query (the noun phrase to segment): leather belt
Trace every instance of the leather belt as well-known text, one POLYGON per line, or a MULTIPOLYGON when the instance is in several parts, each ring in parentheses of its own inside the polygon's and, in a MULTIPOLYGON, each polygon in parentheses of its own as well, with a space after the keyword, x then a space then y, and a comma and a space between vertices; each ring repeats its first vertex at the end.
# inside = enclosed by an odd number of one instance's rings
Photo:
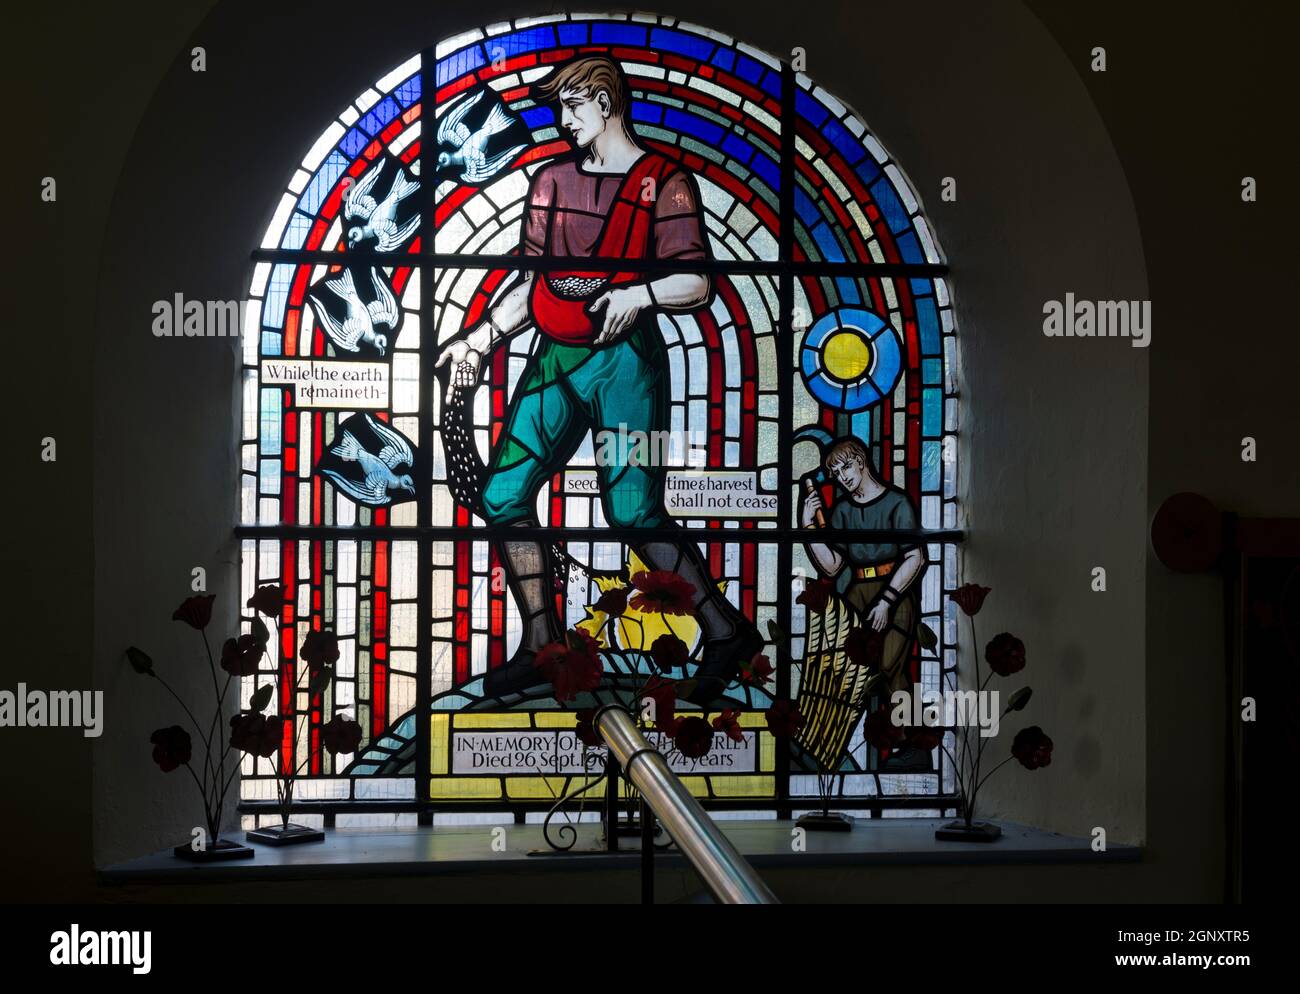
POLYGON ((872 579, 882 577, 891 573, 895 568, 895 564, 891 562, 866 567, 854 568, 853 573, 855 579, 872 579))

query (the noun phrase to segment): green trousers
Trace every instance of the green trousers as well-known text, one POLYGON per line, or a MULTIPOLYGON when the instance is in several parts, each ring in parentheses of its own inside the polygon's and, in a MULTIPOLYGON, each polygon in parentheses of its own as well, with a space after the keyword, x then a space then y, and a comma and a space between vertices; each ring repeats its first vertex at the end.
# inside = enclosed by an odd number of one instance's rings
MULTIPOLYGON (((910 649, 915 636, 917 620, 917 606, 915 597, 911 590, 898 599, 891 612, 890 622, 885 630, 882 652, 881 669, 887 681, 880 691, 886 700, 893 692, 910 688, 911 680, 907 667, 910 649)), ((845 591, 845 600, 861 614, 864 618, 888 584, 888 577, 872 579, 853 580, 845 591)))
MULTIPOLYGON (((663 343, 652 321, 639 321, 621 340, 602 348, 566 345, 545 337, 530 362, 511 401, 503 437, 493 456, 482 498, 484 515, 490 523, 509 524, 534 519, 537 494, 553 474, 565 467, 588 431, 595 436, 602 432, 661 432, 667 429, 669 375, 663 343)), ((656 527, 670 523, 663 505, 664 466, 628 465, 626 458, 620 463, 596 466, 606 521, 613 527, 656 527)))

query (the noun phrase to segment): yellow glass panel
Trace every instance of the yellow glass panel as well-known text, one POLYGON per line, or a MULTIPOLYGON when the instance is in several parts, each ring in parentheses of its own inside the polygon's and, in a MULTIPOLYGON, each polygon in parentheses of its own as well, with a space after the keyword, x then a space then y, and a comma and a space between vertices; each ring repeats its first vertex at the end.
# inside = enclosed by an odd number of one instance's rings
POLYGON ((458 777, 433 778, 430 782, 430 798, 436 800, 478 799, 501 798, 501 782, 494 778, 458 777))
POLYGON ((709 797, 708 783, 706 778, 697 776, 695 777, 682 777, 681 779, 684 786, 696 797, 709 797))
POLYGON ((480 729, 485 728, 494 729, 531 728, 530 716, 523 712, 504 713, 456 714, 454 723, 457 730, 466 729, 480 729))
POLYGON ((775 778, 770 776, 750 775, 749 776, 719 777, 714 779, 713 784, 715 796, 722 797, 773 797, 775 793, 775 778))
POLYGON ((448 773, 449 731, 449 715, 436 713, 430 716, 431 725, 430 750, 430 773, 434 775, 444 775, 448 773))
POLYGON ((506 796, 513 799, 551 799, 561 797, 568 785, 568 778, 560 776, 540 777, 521 777, 506 777, 506 796))
POLYGON ((569 711, 567 712, 535 712, 533 715, 536 728, 573 728, 576 724, 576 712, 569 711))

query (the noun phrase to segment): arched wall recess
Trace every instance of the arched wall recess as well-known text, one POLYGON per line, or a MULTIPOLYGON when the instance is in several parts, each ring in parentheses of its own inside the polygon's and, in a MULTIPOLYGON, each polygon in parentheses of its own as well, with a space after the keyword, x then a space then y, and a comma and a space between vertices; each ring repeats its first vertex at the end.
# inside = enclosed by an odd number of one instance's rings
MULTIPOLYGON (((1114 589, 1142 590, 1141 548, 1146 389, 1143 355, 1076 347, 1069 356, 1037 331, 1043 301, 1090 284, 1096 297, 1146 297, 1138 233, 1122 171, 1074 71, 1031 16, 1007 4, 978 15, 957 4, 935 20, 901 8, 871 11, 873 38, 925 38, 925 72, 905 45, 879 45, 861 59, 862 13, 830 4, 790 10, 753 4, 742 21, 724 5, 693 5, 689 17, 774 53, 806 33, 810 78, 858 111, 905 170, 944 243, 962 341, 955 525, 968 528, 962 576, 995 586, 986 611, 992 625, 1017 631, 1031 648, 1037 720, 1054 731, 1061 757, 1049 777, 1008 779, 989 800, 1001 814, 1071 832, 1085 819, 1116 826, 1111 838, 1142 838, 1143 741, 1141 661, 1116 655, 1112 646, 1142 642, 1141 597, 1114 598, 1102 627, 1075 612, 1058 582, 1071 536, 1089 535, 1114 589), (1077 684, 1080 671, 1091 685, 1125 686, 1123 706, 1086 708, 1077 684), (1099 407, 1085 385, 1102 380, 1133 401, 1128 405, 1099 407), (961 200, 948 206, 937 195, 944 176, 959 177, 961 200), (1078 232, 1105 231, 1105 251, 1078 232), (1065 509, 1062 492, 1081 495, 1065 509)), ((231 541, 231 522, 262 519, 240 502, 241 442, 258 438, 258 425, 243 426, 240 342, 160 342, 147 332, 151 303, 180 291, 193 298, 242 298, 250 286, 249 248, 265 234, 276 203, 321 127, 366 87, 362 66, 401 66, 413 39, 438 39, 474 25, 438 26, 428 5, 395 3, 392 18, 411 27, 396 35, 384 25, 350 22, 347 52, 337 49, 339 17, 295 24, 293 40, 304 52, 331 53, 329 73, 307 77, 285 54, 283 30, 220 4, 201 28, 213 58, 202 90, 179 64, 157 92, 122 168, 100 280, 96 391, 96 676, 120 722, 110 724, 95 756, 96 853, 101 862, 169 844, 185 818, 137 749, 153 722, 111 662, 122 645, 139 641, 195 563, 210 563, 209 579, 232 626, 243 599, 236 570, 247 535, 231 541), (156 801, 149 824, 120 817, 123 796, 156 801), (146 510, 131 495, 153 493, 146 510)), ((386 362, 396 369, 423 308, 414 274, 399 299, 405 325, 387 348, 386 362)), ((481 388, 484 421, 471 434, 481 457, 491 451, 492 386, 481 388)), ((813 460, 813 446, 791 446, 789 507, 799 504, 793 486, 813 460)), ((722 219, 706 200, 710 249, 730 265, 722 219)), ((668 330, 678 336, 683 391, 692 372, 684 320, 675 315, 668 330)), ((685 392, 669 401, 688 420, 707 399, 685 392)), ((496 382, 509 384, 528 356, 511 351, 496 382)), ((474 18, 482 23, 519 10, 486 1, 474 18)), ((410 812, 415 788, 396 787, 392 806, 410 812)), ((152 633, 159 657, 175 634, 161 622, 152 633)), ((745 567, 724 557, 718 575, 738 582, 745 567)), ((428 692, 457 682, 453 657, 428 692)), ((434 393, 414 419, 436 416, 443 395, 434 393)), ((806 383, 791 351, 790 396, 806 383)), ((770 282, 775 266, 757 257, 747 264, 770 282)), ((394 399, 409 388, 409 376, 389 381, 394 399)), ((492 567, 484 550, 481 576, 491 595, 492 567)), ((507 628, 514 609, 502 595, 507 628)), ((448 287, 445 320, 456 302, 448 287)))

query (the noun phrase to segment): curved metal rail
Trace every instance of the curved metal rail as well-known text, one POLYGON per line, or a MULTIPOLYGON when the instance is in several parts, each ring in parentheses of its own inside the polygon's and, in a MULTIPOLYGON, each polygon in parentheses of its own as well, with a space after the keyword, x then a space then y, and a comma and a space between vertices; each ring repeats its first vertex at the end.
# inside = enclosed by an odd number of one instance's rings
POLYGON ((752 867, 723 834, 698 801, 682 783, 659 752, 650 746, 628 712, 618 705, 606 705, 595 714, 594 725, 629 779, 719 903, 734 904, 776 904, 778 900, 752 867))

